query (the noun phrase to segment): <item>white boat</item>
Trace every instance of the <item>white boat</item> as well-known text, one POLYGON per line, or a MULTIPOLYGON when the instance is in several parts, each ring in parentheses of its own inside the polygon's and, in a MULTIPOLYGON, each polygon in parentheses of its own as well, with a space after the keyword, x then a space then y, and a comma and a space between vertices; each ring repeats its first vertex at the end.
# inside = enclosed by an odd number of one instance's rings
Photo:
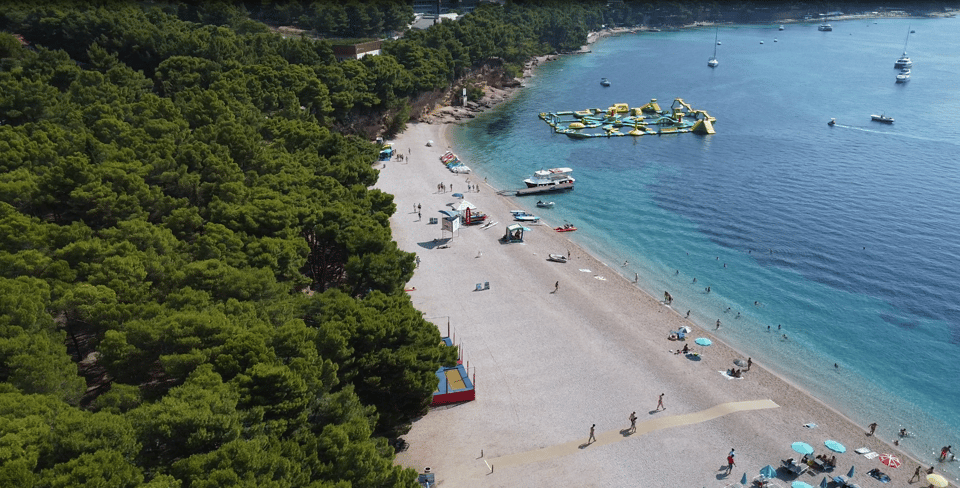
POLYGON ((709 67, 714 68, 718 66, 719 62, 716 57, 717 53, 717 45, 719 45, 718 36, 719 28, 717 28, 715 36, 714 52, 712 57, 709 59, 708 64, 709 67))
POLYGON ((532 222, 538 222, 540 219, 540 217, 524 212, 522 213, 514 213, 513 216, 515 221, 532 222))
POLYGON ((908 68, 904 68, 896 75, 896 83, 907 83, 910 79, 911 70, 908 68))
POLYGON ((609 87, 611 84, 607 78, 602 78, 600 84, 605 87, 609 87))
POLYGON ((779 25, 778 31, 782 31, 786 28, 782 25, 779 25))
POLYGON ((894 67, 897 69, 912 68, 912 63, 911 59, 907 55, 906 50, 910 32, 908 26, 908 32, 905 41, 904 50, 903 54, 895 63, 894 67))
POLYGON ((877 115, 873 114, 875 115, 871 115, 871 119, 874 121, 882 122, 883 123, 891 124, 894 122, 894 118, 885 116, 885 114, 877 115))
POLYGON ((554 206, 554 202, 552 202, 538 201, 536 205, 538 206, 536 207, 547 208, 553 208, 554 206))
POLYGON ((575 180, 570 175, 573 169, 567 168, 552 168, 552 169, 536 171, 533 176, 524 180, 524 182, 528 188, 542 188, 547 189, 550 187, 561 187, 559 189, 572 189, 575 180))
POLYGON ((823 23, 825 24, 821 24, 818 28, 819 31, 831 31, 833 30, 831 25, 827 23, 823 23))
POLYGON ((566 263, 567 261, 567 256, 566 256, 562 254, 549 254, 548 256, 548 260, 561 263, 566 263))

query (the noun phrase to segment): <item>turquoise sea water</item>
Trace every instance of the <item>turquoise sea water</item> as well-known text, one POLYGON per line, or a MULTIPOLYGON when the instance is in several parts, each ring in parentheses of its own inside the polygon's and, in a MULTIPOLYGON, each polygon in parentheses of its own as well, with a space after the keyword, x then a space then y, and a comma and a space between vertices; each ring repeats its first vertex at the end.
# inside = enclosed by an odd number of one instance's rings
MULTIPOLYGON (((758 362, 778 372, 863 425, 879 422, 878 436, 890 441, 903 426, 915 434, 900 445, 925 463, 935 464, 941 445, 960 446, 960 190, 960 19, 868 19, 833 23, 834 32, 819 32, 816 24, 720 27, 719 68, 705 65, 713 52, 714 29, 628 35, 599 41, 591 54, 572 56, 542 66, 515 99, 450 132, 462 159, 499 189, 517 188, 536 169, 569 166, 577 179, 576 191, 550 197, 556 209, 536 209, 548 224, 573 223, 581 230, 569 236, 631 279, 639 272, 642 287, 656 297, 667 290, 674 296, 674 307, 706 328, 721 318, 719 337, 758 362), (656 97, 664 108, 678 97, 718 118, 715 136, 681 135, 575 140, 554 132, 536 116, 542 112, 604 107, 620 102, 639 106, 656 97), (915 63, 910 83, 897 85, 893 63, 902 53, 908 28, 913 28, 907 51, 915 63), (871 113, 895 117, 893 126, 870 121, 871 113), (602 76, 611 80, 612 87, 600 87, 602 76)), ((957 478, 959 462, 937 464, 939 469, 957 478)), ((534 210, 535 196, 518 199, 518 205, 534 210)))

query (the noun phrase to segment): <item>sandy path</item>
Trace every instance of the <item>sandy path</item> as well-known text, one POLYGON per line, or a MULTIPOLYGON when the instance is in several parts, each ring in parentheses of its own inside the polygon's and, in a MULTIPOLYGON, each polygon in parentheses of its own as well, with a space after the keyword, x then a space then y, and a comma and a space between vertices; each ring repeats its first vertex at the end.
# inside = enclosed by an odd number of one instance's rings
MULTIPOLYGON (((377 187, 394 195, 398 210, 390 222, 400 249, 418 253, 422 263, 407 287, 416 307, 445 334, 447 321, 477 382, 477 401, 433 409, 404 436, 411 447, 397 456, 397 463, 419 469, 429 465, 443 485, 461 487, 652 486, 724 486, 740 480, 745 471, 750 479, 763 467, 797 455, 789 448, 793 441, 806 441, 820 453, 834 454, 822 445, 827 438, 842 442, 849 450, 838 456, 837 474, 845 474, 855 464, 860 485, 880 484, 865 473, 879 467, 893 478, 893 486, 904 486, 917 464, 907 459, 901 469, 891 469, 852 451, 862 445, 880 453, 896 451, 823 404, 755 364, 742 380, 721 375, 739 355, 708 332, 697 327, 570 242, 567 234, 552 232, 549 209, 536 213, 536 196, 518 199, 499 196, 479 175, 453 175, 438 160, 448 148, 441 125, 413 124, 394 143, 407 160, 386 162, 377 187), (465 193, 464 197, 500 223, 486 230, 464 226, 446 249, 437 249, 432 241, 442 235, 439 226, 426 223, 458 198, 437 191, 437 183, 453 184, 453 192, 465 192, 467 180, 481 185, 480 193, 465 193), (595 442, 581 449, 594 423, 600 440, 618 436, 629 426, 628 415, 636 410, 640 427, 651 421, 704 412, 727 403, 773 401, 779 408, 748 409, 655 429, 614 442, 595 442), (543 217, 547 225, 531 226, 523 244, 502 244, 500 240, 513 208, 525 208, 543 217), (690 346, 703 355, 698 362, 669 352, 683 346, 666 336, 683 324, 692 328, 690 346), (565 264, 546 261, 548 253, 569 253, 573 259, 565 264), (726 475, 726 454, 735 447, 737 467, 726 475), (531 452, 570 449, 574 452, 538 457, 531 452), (697 336, 714 339, 713 346, 701 347, 692 343, 697 336), (659 394, 663 392, 666 410, 655 411, 659 394), (490 282, 490 290, 475 291, 476 283, 490 282), (422 221, 412 208, 422 205, 422 221)), ((799 479, 816 487, 823 476, 804 474, 799 479)), ((788 487, 793 478, 783 474, 781 484, 788 487)))

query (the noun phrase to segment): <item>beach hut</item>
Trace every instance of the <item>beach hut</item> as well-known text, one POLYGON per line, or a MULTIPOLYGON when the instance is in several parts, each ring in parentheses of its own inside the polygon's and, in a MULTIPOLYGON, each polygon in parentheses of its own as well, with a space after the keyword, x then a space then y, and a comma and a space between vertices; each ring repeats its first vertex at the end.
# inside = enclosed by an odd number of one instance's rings
POLYGON ((505 234, 503 240, 508 243, 523 242, 523 234, 526 229, 520 224, 513 224, 508 226, 507 226, 505 234))

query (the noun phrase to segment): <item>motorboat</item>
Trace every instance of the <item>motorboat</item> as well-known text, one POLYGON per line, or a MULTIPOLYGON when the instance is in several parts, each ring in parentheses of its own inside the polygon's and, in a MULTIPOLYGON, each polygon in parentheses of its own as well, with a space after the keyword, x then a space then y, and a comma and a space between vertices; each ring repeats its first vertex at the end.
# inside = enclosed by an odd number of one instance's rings
POLYGON ((529 222, 538 222, 541 217, 530 214, 514 214, 514 221, 529 222))
POLYGON ((609 87, 611 85, 610 81, 606 78, 602 78, 600 84, 605 87, 609 87))
POLYGON ((876 121, 884 123, 891 124, 894 122, 894 118, 885 116, 884 114, 878 115, 873 114, 875 115, 871 115, 871 120, 876 121))
POLYGON ((719 62, 717 58, 717 46, 719 45, 718 36, 719 28, 717 28, 715 36, 714 51, 713 55, 708 61, 708 67, 714 68, 718 66, 719 62))
POLYGON ((908 32, 905 40, 904 51, 902 55, 895 63, 894 67, 897 69, 912 68, 912 61, 907 55, 906 49, 909 38, 910 31, 908 26, 908 32))
POLYGON ((910 79, 911 70, 908 68, 904 68, 896 75, 896 83, 907 83, 910 79))
POLYGON ((554 202, 552 202, 538 201, 536 205, 541 208, 553 208, 554 206, 554 202))
POLYGON ((832 31, 833 29, 831 25, 827 23, 823 23, 825 24, 821 24, 818 28, 819 31, 832 31))
POLYGON ((575 231, 578 229, 576 227, 571 224, 567 223, 563 225, 563 226, 555 228, 554 230, 558 232, 570 232, 575 231))
POLYGON ((784 25, 779 25, 778 29, 779 31, 783 31, 785 29, 784 25))
POLYGON ((566 255, 560 254, 549 254, 548 256, 548 260, 550 261, 562 263, 566 263, 568 259, 566 255))
POLYGON ((836 125, 836 119, 834 118, 830 118, 832 119, 828 122, 828 126, 832 126, 836 125))
POLYGON ((549 187, 561 187, 559 189, 572 188, 575 181, 570 175, 573 169, 567 168, 552 168, 552 169, 536 171, 532 177, 524 180, 524 182, 528 188, 549 187))

